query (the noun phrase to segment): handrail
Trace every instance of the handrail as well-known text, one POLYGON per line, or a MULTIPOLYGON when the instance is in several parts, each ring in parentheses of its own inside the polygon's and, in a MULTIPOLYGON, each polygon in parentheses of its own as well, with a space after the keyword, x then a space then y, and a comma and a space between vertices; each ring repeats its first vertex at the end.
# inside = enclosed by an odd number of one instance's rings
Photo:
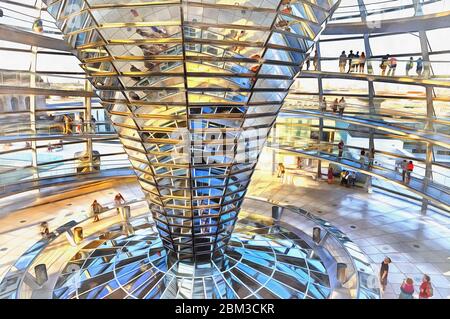
MULTIPOLYGON (((6 286, 8 278, 13 277, 17 278, 16 285, 16 290, 7 292, 0 295, 0 299, 18 299, 20 296, 20 292, 26 275, 29 271, 31 266, 39 256, 39 253, 43 251, 49 244, 59 238, 69 230, 80 224, 88 221, 95 216, 89 216, 85 217, 81 216, 80 219, 72 220, 60 226, 47 237, 40 240, 17 259, 17 261, 8 270, 0 283, 0 288, 6 286), (20 266, 22 259, 25 261, 25 266, 20 266), (33 258, 29 258, 29 254, 33 254, 33 258), (36 247, 41 248, 36 251, 36 247)), ((111 208, 108 204, 104 205, 105 210, 98 214, 104 214, 113 212, 117 207, 113 204, 111 208)), ((124 203, 123 206, 127 205, 127 206, 142 202, 144 200, 136 199, 124 203)), ((141 215, 137 215, 132 218, 140 217, 141 215)))
MULTIPOLYGON (((337 156, 337 143, 332 143, 322 142, 318 145, 316 139, 311 141, 316 144, 312 146, 307 144, 309 142, 302 139, 300 141, 304 145, 290 145, 291 148, 305 151, 312 152, 323 153, 324 155, 337 156)), ((428 178, 417 173, 417 168, 425 170, 425 167, 415 164, 415 171, 411 174, 412 180, 416 179, 422 182, 426 180, 430 183, 428 186, 450 194, 450 190, 446 185, 446 180, 450 181, 450 175, 446 175, 435 171, 433 171, 433 175, 438 175, 444 179, 444 184, 438 183, 435 178, 428 178)), ((359 150, 368 149, 360 147, 345 144, 342 159, 345 160, 351 161, 361 166, 361 156, 345 149, 352 149, 359 150)), ((378 152, 375 149, 374 167, 380 169, 388 171, 392 173, 399 173, 396 169, 396 163, 392 164, 381 160, 377 155, 378 152)), ((274 148, 283 148, 284 146, 283 141, 286 139, 282 137, 277 137, 275 142, 268 139, 268 146, 274 148)), ((364 158, 364 164, 361 168, 369 172, 370 171, 367 162, 367 158, 364 158)), ((287 139, 291 142, 296 138, 291 137, 287 139)), ((417 160, 413 159, 413 161, 418 162, 417 160)))
MULTIPOLYGON (((364 164, 350 155, 350 158, 346 157, 338 158, 338 155, 332 153, 316 150, 307 150, 286 145, 278 144, 276 145, 269 145, 268 147, 279 149, 283 151, 297 153, 307 157, 310 157, 334 163, 338 165, 358 171, 363 174, 373 176, 387 181, 391 183, 396 184, 429 200, 444 208, 445 211, 450 211, 450 190, 447 186, 436 183, 436 180, 429 178, 416 178, 413 172, 410 182, 407 184, 401 181, 401 175, 396 171, 374 164, 369 168, 364 159, 364 164), (428 181, 428 184, 423 182, 428 181)), ((352 153, 346 153, 347 155, 352 153)))
MULTIPOLYGON (((361 279, 362 273, 372 277, 372 285, 378 282, 372 267, 368 259, 362 260, 360 256, 366 257, 364 253, 360 250, 358 246, 351 241, 344 233, 327 221, 318 217, 311 213, 287 203, 280 201, 274 201, 267 198, 262 198, 248 195, 245 199, 248 199, 270 203, 288 210, 312 222, 317 225, 327 233, 322 238, 322 240, 325 236, 329 236, 335 240, 344 250, 348 257, 351 261, 353 270, 358 277, 355 288, 357 292, 356 297, 358 300, 361 296, 361 279), (363 263, 366 268, 370 273, 363 271, 356 265, 355 258, 357 258, 360 264, 363 263), (357 253, 353 255, 349 248, 350 248, 357 253)), ((381 297, 378 289, 372 290, 376 287, 371 287, 365 286, 364 289, 366 293, 370 288, 372 297, 373 298, 381 297)), ((305 229, 301 229, 304 233, 308 233, 305 229)), ((353 274, 347 276, 347 279, 352 277, 353 274)), ((281 221, 282 219, 284 213, 281 213, 281 221)), ((326 250, 331 253, 330 249, 326 250)), ((312 229, 308 230, 312 232, 312 229)))
MULTIPOLYGON (((347 277, 350 278, 356 273, 357 277, 356 286, 347 289, 355 289, 357 293, 355 298, 379 298, 380 294, 379 290, 375 283, 377 282, 375 274, 366 256, 345 234, 325 220, 318 218, 302 209, 283 203, 277 203, 276 205, 284 208, 304 218, 313 222, 325 231, 340 247, 346 253, 352 264, 353 273, 347 277), (370 284, 363 286, 362 274, 373 280, 369 281, 366 277, 364 281, 370 284), (356 265, 355 258, 359 261, 360 267, 356 265), (353 254, 351 250, 356 251, 353 254)), ((59 227, 47 238, 39 241, 24 253, 8 270, 0 283, 0 287, 7 285, 7 281, 12 277, 16 278, 16 285, 12 285, 15 289, 8 291, 0 296, 2 298, 12 298, 19 299, 25 276, 29 272, 32 265, 36 263, 40 255, 50 243, 54 241, 71 229, 90 220, 94 216, 89 216, 70 221, 59 227), (18 266, 23 258, 26 261, 24 265, 18 266)), ((100 214, 115 213, 116 206, 107 204, 106 209, 100 214)), ((145 201, 141 199, 136 199, 122 204, 127 206, 145 201)), ((132 217, 137 218, 147 215, 147 211, 141 214, 132 217)), ((253 200, 262 200, 252 196, 246 198, 253 200)), ((332 251, 327 250, 332 256, 332 251)), ((264 202, 272 202, 268 200, 264 202)))

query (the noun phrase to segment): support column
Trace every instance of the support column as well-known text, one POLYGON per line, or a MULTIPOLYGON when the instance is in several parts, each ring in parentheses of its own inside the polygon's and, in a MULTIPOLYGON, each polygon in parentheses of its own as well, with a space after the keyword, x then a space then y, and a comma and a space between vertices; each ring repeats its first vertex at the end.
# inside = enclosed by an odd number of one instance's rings
MULTIPOLYGON (((37 100, 35 95, 29 95, 30 101, 29 107, 30 121, 30 131, 31 135, 37 135, 36 116, 36 102, 37 100)), ((30 76, 30 88, 36 88, 36 81, 37 59, 37 54, 38 48, 35 46, 31 46, 31 53, 30 76)), ((38 164, 37 149, 37 143, 35 139, 32 139, 31 143, 31 147, 33 176, 35 179, 39 178, 38 164)))
MULTIPOLYGON (((433 151, 433 146, 431 143, 427 143, 426 154, 425 180, 423 180, 423 186, 422 191, 425 193, 428 186, 432 178, 432 173, 433 151)), ((428 199, 424 198, 422 198, 421 214, 426 216, 428 205, 428 199)))
MULTIPOLYGON (((425 30, 419 30, 419 37, 422 57, 424 62, 424 77, 427 78, 431 75, 431 67, 429 55, 429 51, 427 35, 425 30)), ((432 163, 434 158, 433 147, 432 143, 427 143, 426 150, 425 172, 425 176, 422 187, 422 191, 425 192, 432 178, 432 163)), ((433 87, 427 86, 426 89, 426 105, 427 121, 425 127, 426 130, 434 131, 434 128, 432 120, 435 119, 435 114, 433 102, 433 87)), ((415 16, 423 16, 422 4, 419 0, 413 0, 415 13, 415 16)), ((426 215, 427 210, 428 206, 428 201, 426 198, 422 198, 421 214, 426 215)))
MULTIPOLYGON (((84 118, 85 127, 83 129, 84 132, 89 134, 93 134, 96 132, 92 130, 91 124, 92 126, 91 119, 92 111, 91 98, 89 97, 84 97, 84 107, 85 111, 84 118)), ((92 137, 88 137, 86 140, 86 152, 88 156, 88 165, 89 165, 88 169, 89 173, 94 171, 93 152, 93 146, 92 137)), ((92 86, 88 80, 85 80, 85 91, 92 91, 92 86)))
MULTIPOLYGON (((366 61, 368 73, 373 73, 372 63, 370 59, 372 58, 372 53, 369 38, 369 34, 365 32, 364 37, 364 44, 366 56, 366 61)), ((368 82, 368 105, 370 114, 376 114, 376 112, 374 100, 375 92, 373 80, 369 79, 368 82)), ((365 5, 364 0, 358 0, 358 3, 362 22, 367 23, 367 13, 365 5)), ((364 187, 368 193, 372 193, 372 176, 367 174, 367 179, 364 187)), ((374 150, 374 129, 370 127, 369 132, 369 151, 373 148, 374 150)))
MULTIPOLYGON (((276 152, 275 147, 272 147, 272 175, 274 175, 276 171, 276 152)), ((272 146, 275 146, 276 144, 276 138, 277 124, 275 123, 271 131, 272 133, 272 146)))
MULTIPOLYGON (((320 106, 322 102, 323 96, 323 87, 322 78, 320 74, 319 73, 318 80, 319 105, 319 109, 320 111, 320 106)), ((323 117, 319 117, 319 147, 321 146, 320 145, 323 140, 323 129, 324 125, 323 121, 323 117)), ((317 67, 317 71, 321 72, 321 56, 320 45, 320 41, 318 41, 316 45, 317 54, 318 56, 317 67)), ((318 160, 317 175, 317 180, 320 181, 322 177, 321 164, 321 160, 318 160)))

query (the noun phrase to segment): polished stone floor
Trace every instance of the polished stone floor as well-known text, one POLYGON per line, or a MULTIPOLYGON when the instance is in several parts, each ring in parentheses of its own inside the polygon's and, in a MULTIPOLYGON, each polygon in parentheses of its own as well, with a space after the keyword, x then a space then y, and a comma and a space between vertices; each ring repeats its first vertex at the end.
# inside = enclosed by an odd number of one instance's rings
MULTIPOLYGON (((422 276, 425 272, 431 276, 434 288, 434 298, 450 298, 450 218, 430 211, 425 217, 420 214, 420 207, 411 203, 378 193, 369 194, 360 188, 350 189, 336 185, 329 185, 323 181, 317 182, 308 177, 288 174, 283 180, 273 177, 270 173, 256 170, 248 195, 279 201, 303 208, 329 221, 347 234, 370 258, 375 269, 379 269, 379 264, 385 255, 394 260, 390 267, 389 283, 383 298, 397 298, 401 282, 408 276, 413 278, 417 285, 422 276)), ((3 213, 0 217, 0 279, 12 263, 28 248, 39 239, 39 223, 44 220, 49 221, 50 229, 71 220, 75 214, 86 214, 90 204, 95 198, 102 204, 112 203, 115 192, 120 191, 126 199, 142 198, 143 194, 136 183, 124 183, 102 191, 86 190, 78 196, 21 210, 12 213, 3 213)))

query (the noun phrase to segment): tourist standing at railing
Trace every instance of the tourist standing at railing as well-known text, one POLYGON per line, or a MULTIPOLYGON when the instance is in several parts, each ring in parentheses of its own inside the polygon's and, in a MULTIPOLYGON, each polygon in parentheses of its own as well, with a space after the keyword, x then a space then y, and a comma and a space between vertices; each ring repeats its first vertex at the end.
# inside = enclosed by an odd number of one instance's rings
POLYGON ((337 112, 338 108, 339 101, 337 97, 333 102, 331 106, 332 112, 337 112))
POLYGON ((310 56, 308 53, 305 59, 306 67, 307 71, 309 71, 310 65, 310 56))
POLYGON ((99 216, 98 216, 103 210, 103 206, 98 203, 97 200, 93 200, 95 201, 91 204, 91 213, 94 217, 93 222, 95 222, 99 221, 99 216))
POLYGON ((360 57, 359 60, 359 70, 357 70, 361 73, 364 73, 364 71, 366 60, 366 56, 364 52, 362 52, 360 57))
POLYGON ((401 164, 402 176, 402 182, 404 183, 406 180, 407 168, 407 164, 408 164, 406 160, 403 160, 401 164))
POLYGON ((386 71, 388 65, 389 55, 384 55, 386 56, 383 56, 380 64, 381 74, 383 76, 385 75, 386 71))
POLYGON ((352 70, 353 65, 352 63, 353 59, 355 56, 352 49, 351 51, 350 49, 350 51, 347 58, 348 60, 348 69, 347 73, 350 73, 352 70))
POLYGON ((423 68, 423 60, 420 56, 416 62, 416 72, 419 77, 422 76, 423 68))
POLYGON ((117 210, 118 215, 120 212, 119 208, 126 202, 124 198, 121 193, 117 193, 114 198, 114 202, 117 210))
POLYGON ((348 179, 348 186, 355 186, 356 178, 356 173, 353 171, 349 174, 348 179))
POLYGON ((77 133, 81 133, 79 134, 83 133, 84 121, 82 117, 80 116, 78 120, 77 129, 77 133))
POLYGON ((346 51, 342 51, 341 55, 339 57, 339 69, 341 73, 344 73, 345 71, 347 60, 347 56, 345 52, 346 51))
POLYGON ((278 178, 282 178, 283 180, 285 173, 285 168, 283 163, 279 163, 278 165, 278 169, 277 176, 278 178))
POLYGON ((360 56, 359 51, 357 51, 352 60, 352 63, 351 72, 358 72, 359 65, 360 61, 360 56))
POLYGON ((91 126, 91 130, 93 134, 94 133, 96 132, 96 120, 94 116, 92 114, 91 116, 90 122, 91 126))
POLYGON ((343 140, 340 140, 339 144, 338 145, 338 157, 341 158, 342 158, 344 148, 345 144, 344 144, 343 140))
POLYGON ((363 168, 364 168, 366 159, 366 154, 364 149, 362 149, 360 153, 360 157, 359 159, 360 163, 360 167, 363 168))
POLYGON ((48 223, 45 221, 40 224, 40 233, 43 238, 47 238, 49 234, 49 230, 48 223))
POLYGON ((342 97, 339 102, 338 105, 339 114, 342 116, 346 107, 346 102, 344 98, 345 97, 342 97))
POLYGON ((67 134, 72 133, 72 127, 71 129, 72 123, 72 121, 69 116, 65 115, 64 116, 63 118, 64 122, 64 132, 62 133, 67 134))
POLYGON ((375 149, 373 148, 371 148, 368 153, 368 165, 369 169, 372 169, 374 162, 375 153, 375 149))
POLYGON ((320 103, 319 108, 320 106, 320 111, 323 112, 325 112, 327 108, 327 102, 325 97, 323 97, 322 101, 320 103))
POLYGON ((412 68, 413 70, 414 64, 413 56, 412 58, 411 56, 409 60, 406 64, 406 76, 409 76, 409 73, 412 68))
POLYGON ((412 161, 409 161, 407 164, 406 181, 406 182, 408 185, 411 179, 411 175, 414 169, 414 165, 412 161))
POLYGON ((390 76, 395 76, 395 73, 397 65, 397 59, 394 57, 390 57, 389 62, 389 70, 387 75, 390 76))
POLYGON ((316 71, 318 70, 318 64, 319 58, 318 53, 316 48, 314 55, 315 53, 313 60, 313 64, 315 72, 316 71))

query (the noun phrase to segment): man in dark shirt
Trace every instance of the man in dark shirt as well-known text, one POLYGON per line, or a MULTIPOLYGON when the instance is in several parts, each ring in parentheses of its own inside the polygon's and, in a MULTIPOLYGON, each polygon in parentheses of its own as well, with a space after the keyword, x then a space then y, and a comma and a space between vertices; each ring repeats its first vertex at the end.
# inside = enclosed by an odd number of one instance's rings
POLYGON ((352 69, 352 61, 355 56, 355 53, 354 55, 353 50, 350 50, 350 52, 347 58, 348 59, 349 67, 347 73, 350 73, 352 69))
POLYGON ((380 283, 382 288, 382 292, 384 292, 387 284, 389 268, 389 264, 391 263, 391 259, 389 257, 385 257, 382 263, 381 262, 380 275, 380 283))
POLYGON ((339 150, 338 157, 341 158, 342 158, 344 146, 344 144, 343 140, 341 140, 338 145, 338 152, 339 150))

